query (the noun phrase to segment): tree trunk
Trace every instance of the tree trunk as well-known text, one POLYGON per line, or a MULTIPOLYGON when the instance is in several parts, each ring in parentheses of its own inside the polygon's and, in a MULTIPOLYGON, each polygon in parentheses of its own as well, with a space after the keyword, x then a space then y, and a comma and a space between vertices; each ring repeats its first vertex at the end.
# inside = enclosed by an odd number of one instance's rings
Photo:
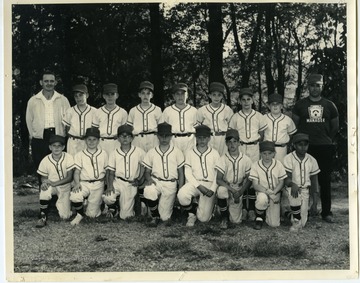
MULTIPOLYGON (((276 84, 277 86, 277 92, 282 96, 284 96, 284 84, 285 80, 284 76, 285 76, 284 66, 282 60, 281 47, 279 46, 278 37, 278 30, 274 19, 273 17, 272 24, 272 33, 274 41, 275 57, 276 58, 277 72, 278 75, 276 84)), ((271 94, 270 91, 269 94, 271 94)))
POLYGON ((271 4, 266 4, 265 23, 265 34, 266 38, 265 49, 265 72, 268 91, 268 94, 274 93, 275 89, 274 81, 272 73, 272 43, 271 24, 272 20, 273 22, 274 16, 274 5, 276 4, 269 3, 271 4))

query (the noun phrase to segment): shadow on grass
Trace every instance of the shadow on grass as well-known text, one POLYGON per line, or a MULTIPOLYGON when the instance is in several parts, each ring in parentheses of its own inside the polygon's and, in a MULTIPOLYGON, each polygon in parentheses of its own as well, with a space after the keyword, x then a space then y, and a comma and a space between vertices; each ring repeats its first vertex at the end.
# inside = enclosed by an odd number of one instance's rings
POLYGON ((284 241, 280 242, 275 239, 269 238, 255 242, 252 251, 253 255, 259 257, 275 257, 279 256, 286 257, 304 257, 306 254, 305 246, 304 248, 299 242, 296 241, 292 242, 289 238, 289 242, 284 241))

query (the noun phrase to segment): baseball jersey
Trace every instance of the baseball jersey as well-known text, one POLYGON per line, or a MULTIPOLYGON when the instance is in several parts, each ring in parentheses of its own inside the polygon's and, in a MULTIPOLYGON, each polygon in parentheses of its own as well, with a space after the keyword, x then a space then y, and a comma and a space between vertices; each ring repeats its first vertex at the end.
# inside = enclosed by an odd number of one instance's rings
POLYGON ((162 117, 162 121, 166 122, 172 125, 172 133, 196 133, 194 128, 197 124, 197 109, 191 105, 187 104, 185 108, 179 109, 175 104, 167 107, 164 111, 162 117))
POLYGON ((103 150, 99 149, 94 153, 91 153, 86 149, 77 153, 75 156, 75 168, 80 170, 80 180, 88 180, 86 181, 95 180, 99 180, 104 178, 106 174, 106 170, 108 159, 107 153, 103 150))
POLYGON ((311 185, 310 177, 319 173, 320 171, 317 161, 314 157, 306 153, 305 157, 302 160, 297 156, 295 151, 294 151, 285 156, 283 165, 284 163, 285 170, 292 173, 292 182, 298 185, 298 186, 307 187, 311 185))
POLYGON ((51 181, 53 182, 61 180, 67 177, 68 172, 74 168, 74 162, 73 157, 69 154, 65 152, 63 152, 59 160, 57 161, 53 159, 52 154, 50 154, 44 157, 40 163, 37 172, 39 174, 42 176, 46 177, 51 181))
POLYGON ((146 153, 145 157, 142 163, 146 168, 150 169, 152 174, 155 176, 165 180, 178 179, 178 170, 183 166, 185 162, 184 157, 181 151, 177 148, 171 145, 166 152, 162 152, 159 146, 157 146, 146 153))
POLYGON ((117 105, 112 111, 107 110, 105 106, 103 106, 97 109, 96 110, 93 116, 92 126, 99 128, 101 138, 102 137, 117 137, 117 131, 118 127, 126 123, 127 121, 127 112, 122 108, 117 105))
POLYGON ((275 118, 271 113, 267 113, 269 114, 264 115, 265 120, 267 124, 267 127, 264 132, 264 140, 271 141, 272 141, 277 144, 284 144, 288 143, 290 139, 290 135, 294 134, 296 132, 296 128, 295 124, 292 119, 288 116, 281 113, 279 117, 275 118))
POLYGON ((307 98, 302 99, 296 103, 293 109, 293 113, 300 118, 298 126, 298 131, 309 135, 310 144, 332 144, 332 141, 329 135, 331 120, 339 116, 338 111, 334 103, 329 100, 322 98, 318 101, 311 101, 309 97, 305 97, 307 98))
POLYGON ((128 124, 134 127, 133 133, 134 135, 138 134, 142 132, 150 132, 155 131, 156 133, 157 127, 157 126, 161 118, 162 114, 160 107, 153 105, 155 104, 150 104, 150 107, 147 109, 143 109, 140 104, 131 109, 128 117, 127 124, 128 124))
POLYGON ((228 152, 223 155, 215 166, 215 170, 216 169, 224 175, 224 180, 225 180, 233 184, 237 184, 242 183, 245 176, 250 173, 252 163, 249 157, 240 152, 238 156, 236 157, 231 156, 228 152))
POLYGON ((233 115, 229 123, 229 128, 239 130, 240 140, 244 142, 253 142, 259 140, 260 137, 259 132, 265 130, 267 126, 266 122, 262 114, 252 109, 250 113, 247 115, 241 110, 233 115))
POLYGON ((78 137, 82 137, 85 135, 86 129, 91 127, 92 126, 92 122, 93 116, 96 110, 97 109, 89 105, 87 105, 84 111, 80 110, 77 105, 75 105, 67 110, 63 118, 62 123, 70 128, 68 132, 71 135, 78 137))
POLYGON ((131 146, 130 150, 127 152, 122 151, 120 147, 114 150, 114 152, 109 157, 107 169, 112 170, 110 171, 115 171, 115 176, 120 177, 127 180, 132 181, 139 176, 140 170, 140 162, 144 159, 145 153, 140 147, 131 146))
POLYGON ((277 160, 273 159, 271 164, 268 168, 264 166, 262 160, 260 160, 252 164, 252 167, 250 173, 249 179, 252 180, 258 180, 259 184, 260 185, 267 189, 274 190, 281 180, 284 180, 287 176, 285 169, 281 162, 277 160))
POLYGON ((228 128, 228 124, 230 120, 234 113, 232 109, 227 105, 221 103, 221 105, 217 108, 212 107, 211 104, 205 105, 198 109, 197 114, 197 120, 199 124, 202 124, 208 126, 212 131, 213 132, 226 132, 228 128))

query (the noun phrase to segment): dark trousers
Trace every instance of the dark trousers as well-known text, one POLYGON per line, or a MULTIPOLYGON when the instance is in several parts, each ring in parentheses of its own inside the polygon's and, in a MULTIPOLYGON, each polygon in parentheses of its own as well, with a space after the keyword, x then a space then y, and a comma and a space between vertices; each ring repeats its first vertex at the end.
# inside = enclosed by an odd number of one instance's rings
POLYGON ((320 196, 322 209, 321 216, 325 217, 332 214, 331 211, 331 175, 333 163, 333 159, 335 154, 335 149, 334 145, 309 145, 308 153, 314 157, 317 161, 321 171, 318 175, 319 184, 320 188, 320 196))

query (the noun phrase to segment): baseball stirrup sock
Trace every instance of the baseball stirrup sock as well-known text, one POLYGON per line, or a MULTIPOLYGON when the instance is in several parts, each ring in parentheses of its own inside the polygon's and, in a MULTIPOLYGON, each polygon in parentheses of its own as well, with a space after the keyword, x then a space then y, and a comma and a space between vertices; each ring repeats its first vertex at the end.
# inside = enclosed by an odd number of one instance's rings
POLYGON ((148 205, 150 209, 151 213, 151 216, 154 217, 158 217, 160 216, 158 210, 158 200, 152 201, 154 200, 148 200, 148 205))
POLYGON ((50 201, 46 200, 40 200, 40 212, 41 212, 45 213, 46 217, 48 213, 48 208, 50 201))
POLYGON ((261 218, 263 220, 264 220, 265 212, 265 210, 261 210, 255 209, 256 219, 261 218))
POLYGON ((76 212, 83 216, 84 216, 84 209, 83 202, 72 202, 73 207, 75 208, 76 212))
POLYGON ((294 218, 300 220, 301 218, 301 206, 291 206, 291 208, 293 215, 294 218))

